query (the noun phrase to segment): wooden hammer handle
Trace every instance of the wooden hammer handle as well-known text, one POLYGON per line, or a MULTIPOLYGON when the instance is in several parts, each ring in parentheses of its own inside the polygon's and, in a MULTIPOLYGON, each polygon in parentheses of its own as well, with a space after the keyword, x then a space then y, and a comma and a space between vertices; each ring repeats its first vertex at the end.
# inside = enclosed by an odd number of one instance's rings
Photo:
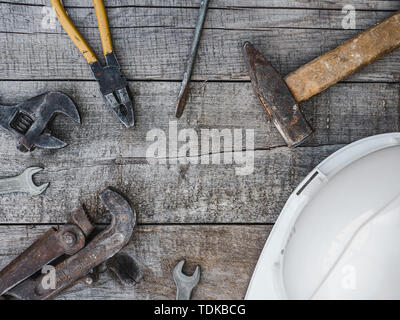
POLYGON ((289 74, 285 79, 288 86, 295 98, 299 102, 304 101, 328 88, 347 77, 361 68, 373 62, 388 53, 396 49, 400 46, 400 12, 399 12, 381 22, 331 51, 319 57, 289 74))

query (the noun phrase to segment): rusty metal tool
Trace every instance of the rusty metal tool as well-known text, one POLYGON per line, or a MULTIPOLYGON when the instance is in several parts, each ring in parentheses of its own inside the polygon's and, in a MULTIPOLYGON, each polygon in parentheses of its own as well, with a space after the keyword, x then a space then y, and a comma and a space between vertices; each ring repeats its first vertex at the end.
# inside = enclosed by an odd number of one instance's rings
POLYGON ((295 147, 302 143, 313 131, 298 107, 298 103, 304 101, 328 88, 357 71, 361 68, 375 61, 384 55, 400 47, 400 13, 397 13, 339 46, 335 49, 319 57, 283 78, 252 44, 247 42, 243 45, 250 75, 254 90, 289 147, 295 147))
POLYGON ((176 117, 179 118, 181 117, 184 111, 186 105, 188 92, 189 90, 190 80, 197 55, 198 48, 200 41, 203 28, 208 8, 209 0, 202 0, 200 5, 198 21, 196 26, 191 48, 190 55, 187 63, 186 70, 184 74, 177 100, 176 117))
POLYGON ((94 227, 82 207, 73 214, 67 224, 61 226, 58 230, 54 228, 50 229, 24 252, 0 272, 0 296, 10 297, 27 300, 41 300, 53 298, 64 290, 82 279, 87 278, 88 274, 95 268, 118 253, 130 240, 136 224, 136 215, 126 200, 116 192, 107 188, 99 197, 112 216, 111 224, 104 230, 92 238, 89 237, 94 227), (37 275, 38 270, 54 261, 56 284, 54 289, 43 286, 45 275, 37 275))
POLYGON ((142 275, 141 268, 138 262, 134 258, 129 255, 125 253, 121 253, 116 255, 112 258, 107 261, 106 266, 111 273, 121 284, 126 285, 134 285, 138 283, 142 279, 142 275))
POLYGON ((0 105, 0 128, 10 133, 18 139, 18 149, 23 152, 33 151, 36 147, 48 149, 56 149, 65 147, 67 144, 49 133, 48 128, 49 124, 57 114, 63 114, 78 123, 82 122, 81 121, 77 107, 71 99, 63 93, 55 91, 51 91, 28 100, 17 105, 11 106, 0 105))
POLYGON ((71 39, 89 64, 93 74, 98 83, 106 105, 111 109, 122 123, 128 128, 134 126, 135 122, 134 115, 134 107, 128 91, 128 83, 121 71, 119 63, 115 54, 111 38, 106 10, 102 0, 93 0, 93 3, 98 23, 103 52, 105 59, 106 65, 102 66, 94 52, 74 25, 72 21, 69 17, 65 9, 60 0, 50 0, 51 3, 61 24, 71 39))
POLYGON ((173 278, 177 288, 176 300, 190 300, 193 288, 199 283, 200 279, 200 268, 198 265, 193 275, 189 277, 182 272, 185 261, 181 260, 175 267, 173 271, 173 278))
POLYGON ((5 194, 19 192, 29 193, 29 194, 34 196, 42 194, 46 190, 49 185, 49 183, 44 184, 40 186, 36 186, 33 181, 33 175, 42 171, 43 169, 39 167, 31 167, 26 169, 23 173, 17 176, 13 177, 0 179, 0 195, 5 194))

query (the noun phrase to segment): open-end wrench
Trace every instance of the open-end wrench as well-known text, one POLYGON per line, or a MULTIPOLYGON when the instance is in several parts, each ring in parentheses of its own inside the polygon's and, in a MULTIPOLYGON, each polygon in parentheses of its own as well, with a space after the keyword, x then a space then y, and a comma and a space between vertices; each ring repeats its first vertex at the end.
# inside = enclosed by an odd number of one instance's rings
POLYGON ((182 272, 185 261, 181 260, 175 267, 173 271, 173 275, 174 281, 177 287, 177 291, 176 300, 190 300, 193 288, 199 283, 200 277, 200 268, 201 267, 197 266, 195 271, 192 276, 187 276, 182 272))
POLYGON ((31 167, 26 169, 23 173, 18 176, 8 178, 0 179, 0 195, 5 194, 17 192, 21 192, 28 193, 34 196, 39 195, 45 191, 49 185, 49 183, 44 184, 40 186, 36 186, 33 181, 33 175, 37 173, 42 171, 43 169, 39 167, 31 167))

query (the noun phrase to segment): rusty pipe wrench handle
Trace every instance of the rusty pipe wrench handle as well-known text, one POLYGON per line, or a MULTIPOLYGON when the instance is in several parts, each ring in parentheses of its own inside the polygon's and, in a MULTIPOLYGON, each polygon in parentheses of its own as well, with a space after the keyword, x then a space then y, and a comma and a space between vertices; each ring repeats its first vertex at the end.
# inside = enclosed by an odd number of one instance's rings
POLYGON ((99 234, 93 239, 82 249, 59 264, 55 267, 56 275, 56 289, 43 289, 42 283, 43 276, 36 279, 29 278, 8 292, 8 294, 18 299, 37 300, 49 299, 55 296, 65 289, 71 286, 78 280, 85 276, 94 268, 109 259, 117 253, 129 242, 136 224, 136 215, 126 200, 120 195, 110 189, 108 189, 100 195, 102 201, 112 216, 112 220, 110 226, 99 234))
POLYGON ((339 46, 333 50, 319 57, 289 74, 285 79, 286 83, 298 103, 304 101, 321 92, 354 73, 363 67, 375 61, 390 52, 400 47, 400 12, 399 12, 370 28, 339 46))
POLYGON ((85 237, 83 232, 77 225, 68 224, 63 226, 58 230, 53 229, 48 230, 41 238, 34 243, 0 272, 0 296, 6 293, 11 289, 38 271, 44 266, 64 254, 71 255, 79 251, 85 245, 85 237), (67 235, 73 238, 67 238, 66 235, 67 235), (68 241, 68 239, 73 240, 73 242, 68 241))

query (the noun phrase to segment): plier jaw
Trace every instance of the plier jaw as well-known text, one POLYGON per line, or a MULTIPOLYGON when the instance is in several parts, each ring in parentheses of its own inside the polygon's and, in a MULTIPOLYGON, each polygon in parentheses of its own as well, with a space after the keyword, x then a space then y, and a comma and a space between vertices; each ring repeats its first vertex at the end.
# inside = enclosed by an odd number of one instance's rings
POLYGON ((90 66, 94 76, 98 82, 105 102, 108 107, 112 109, 122 123, 128 128, 134 126, 135 122, 134 115, 134 106, 128 92, 128 84, 126 79, 121 72, 119 63, 114 52, 111 52, 105 56, 106 62, 106 66, 102 66, 98 61, 90 64, 90 66))

